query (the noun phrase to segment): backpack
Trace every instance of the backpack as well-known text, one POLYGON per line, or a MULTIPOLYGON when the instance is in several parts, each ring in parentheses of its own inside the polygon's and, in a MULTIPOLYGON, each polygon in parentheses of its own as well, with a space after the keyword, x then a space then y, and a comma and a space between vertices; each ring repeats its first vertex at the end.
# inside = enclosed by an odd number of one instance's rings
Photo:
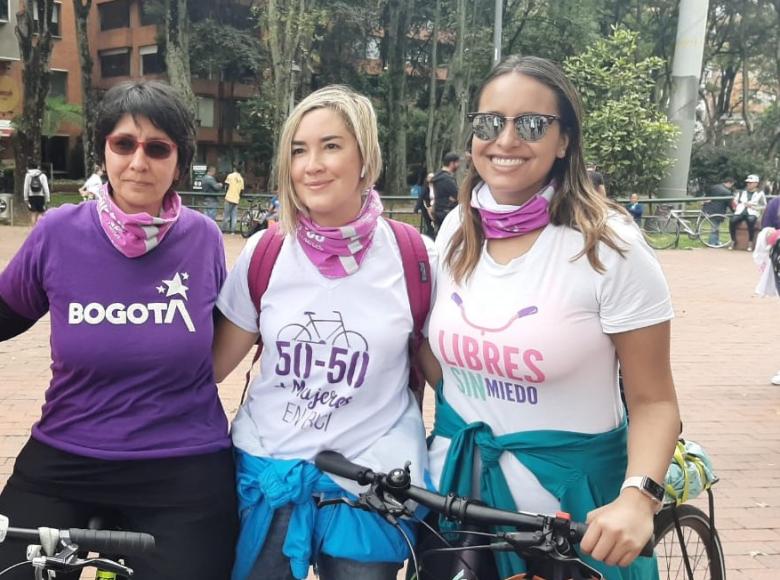
POLYGON ((40 193, 43 188, 42 183, 40 177, 40 172, 31 174, 30 184, 29 185, 31 193, 40 193))
MULTIPOLYGON (((410 371, 409 386, 421 408, 423 398, 425 381, 422 371, 415 362, 415 357, 424 339, 422 329, 430 309, 432 286, 430 267, 427 250, 420 234, 412 225, 390 219, 386 219, 394 234, 400 250, 407 290, 413 321, 413 330, 409 342, 410 371)), ((255 248, 250 263, 248 274, 248 282, 251 299, 259 314, 262 297, 268 286, 271 274, 284 240, 284 236, 279 230, 278 223, 272 223, 255 248)), ((242 404, 249 385, 251 369, 259 358, 263 348, 262 339, 258 338, 258 347, 246 376, 246 382, 241 399, 242 404)))

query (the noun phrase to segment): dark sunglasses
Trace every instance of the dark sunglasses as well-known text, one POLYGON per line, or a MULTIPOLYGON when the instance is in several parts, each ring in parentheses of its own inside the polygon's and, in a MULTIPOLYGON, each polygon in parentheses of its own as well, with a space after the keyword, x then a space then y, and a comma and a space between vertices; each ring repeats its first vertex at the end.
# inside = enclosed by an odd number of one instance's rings
POLYGON ((496 140, 504 129, 506 122, 513 121, 517 137, 527 142, 534 142, 543 138, 552 122, 561 120, 559 116, 534 113, 529 113, 511 117, 506 117, 496 113, 486 113, 475 112, 466 115, 471 123, 474 135, 481 140, 488 141, 496 140))
POLYGON ((142 146, 146 156, 152 159, 159 160, 167 159, 173 152, 176 148, 176 144, 170 141, 159 139, 141 140, 132 135, 124 134, 112 134, 107 137, 107 142, 111 151, 118 155, 125 156, 134 154, 138 147, 142 146))

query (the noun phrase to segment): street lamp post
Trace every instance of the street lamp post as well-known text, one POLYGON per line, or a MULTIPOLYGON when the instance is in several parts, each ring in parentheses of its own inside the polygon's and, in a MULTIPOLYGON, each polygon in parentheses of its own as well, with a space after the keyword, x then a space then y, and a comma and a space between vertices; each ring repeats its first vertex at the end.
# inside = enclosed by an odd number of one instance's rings
POLYGON ((502 27, 503 5, 503 0, 495 0, 494 29, 494 48, 493 65, 498 64, 501 60, 502 38, 502 27))

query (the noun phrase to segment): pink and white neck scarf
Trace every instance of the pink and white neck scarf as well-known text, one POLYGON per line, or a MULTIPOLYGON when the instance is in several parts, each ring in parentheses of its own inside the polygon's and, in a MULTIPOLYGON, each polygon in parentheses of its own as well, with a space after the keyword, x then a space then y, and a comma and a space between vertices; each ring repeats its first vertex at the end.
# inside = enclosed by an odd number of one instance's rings
POLYGON ((366 253, 372 242, 378 219, 383 211, 383 206, 377 192, 373 189, 368 191, 360 212, 354 221, 340 227, 325 227, 317 225, 313 220, 302 212, 298 215, 297 238, 304 252, 309 259, 326 278, 340 278, 348 276, 357 271, 366 253))
POLYGON ((164 195, 160 216, 155 217, 144 212, 136 214, 126 214, 115 204, 108 184, 104 184, 96 196, 98 216, 103 229, 114 247, 127 257, 134 258, 142 256, 158 246, 174 223, 178 220, 181 208, 181 199, 175 191, 170 190, 164 195))
POLYGON ((495 199, 486 183, 482 183, 476 186, 472 192, 471 207, 477 209, 480 214, 484 232, 487 239, 501 239, 519 236, 535 231, 544 227, 550 222, 549 205, 551 199, 555 192, 556 185, 553 180, 541 190, 535 194, 521 206, 499 204, 495 199))

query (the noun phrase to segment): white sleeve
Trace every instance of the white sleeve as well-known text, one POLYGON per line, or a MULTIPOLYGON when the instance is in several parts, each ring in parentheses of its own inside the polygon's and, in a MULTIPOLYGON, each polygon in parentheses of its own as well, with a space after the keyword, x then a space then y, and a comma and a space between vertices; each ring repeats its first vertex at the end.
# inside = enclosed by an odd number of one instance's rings
POLYGON ((29 199, 29 193, 31 177, 29 173, 25 174, 23 189, 23 199, 24 199, 26 203, 29 199))
POLYGON ((44 173, 41 173, 40 177, 41 179, 43 189, 45 193, 45 201, 48 202, 50 201, 50 191, 48 181, 48 179, 44 173))
POLYGON ((618 243, 625 251, 624 257, 602 244, 599 255, 607 271, 598 275, 597 294, 600 310, 600 318, 603 331, 608 334, 629 331, 661 323, 670 320, 674 316, 669 289, 662 270, 653 250, 646 243, 640 231, 633 223, 629 224, 623 222, 623 218, 612 218, 609 223, 615 233, 619 236, 618 243))
POLYGON ((258 311, 252 302, 249 289, 248 274, 252 256, 257 245, 267 230, 263 230, 252 236, 247 242, 220 291, 216 305, 220 312, 230 321, 245 331, 256 334, 260 332, 258 316, 258 311))
POLYGON ((422 334, 427 338, 428 334, 428 328, 430 319, 430 315, 433 310, 433 308, 436 296, 436 287, 439 257, 434 242, 428 236, 422 235, 423 240, 425 244, 428 255, 430 267, 431 285, 431 291, 430 308, 428 314, 421 330, 422 334))

